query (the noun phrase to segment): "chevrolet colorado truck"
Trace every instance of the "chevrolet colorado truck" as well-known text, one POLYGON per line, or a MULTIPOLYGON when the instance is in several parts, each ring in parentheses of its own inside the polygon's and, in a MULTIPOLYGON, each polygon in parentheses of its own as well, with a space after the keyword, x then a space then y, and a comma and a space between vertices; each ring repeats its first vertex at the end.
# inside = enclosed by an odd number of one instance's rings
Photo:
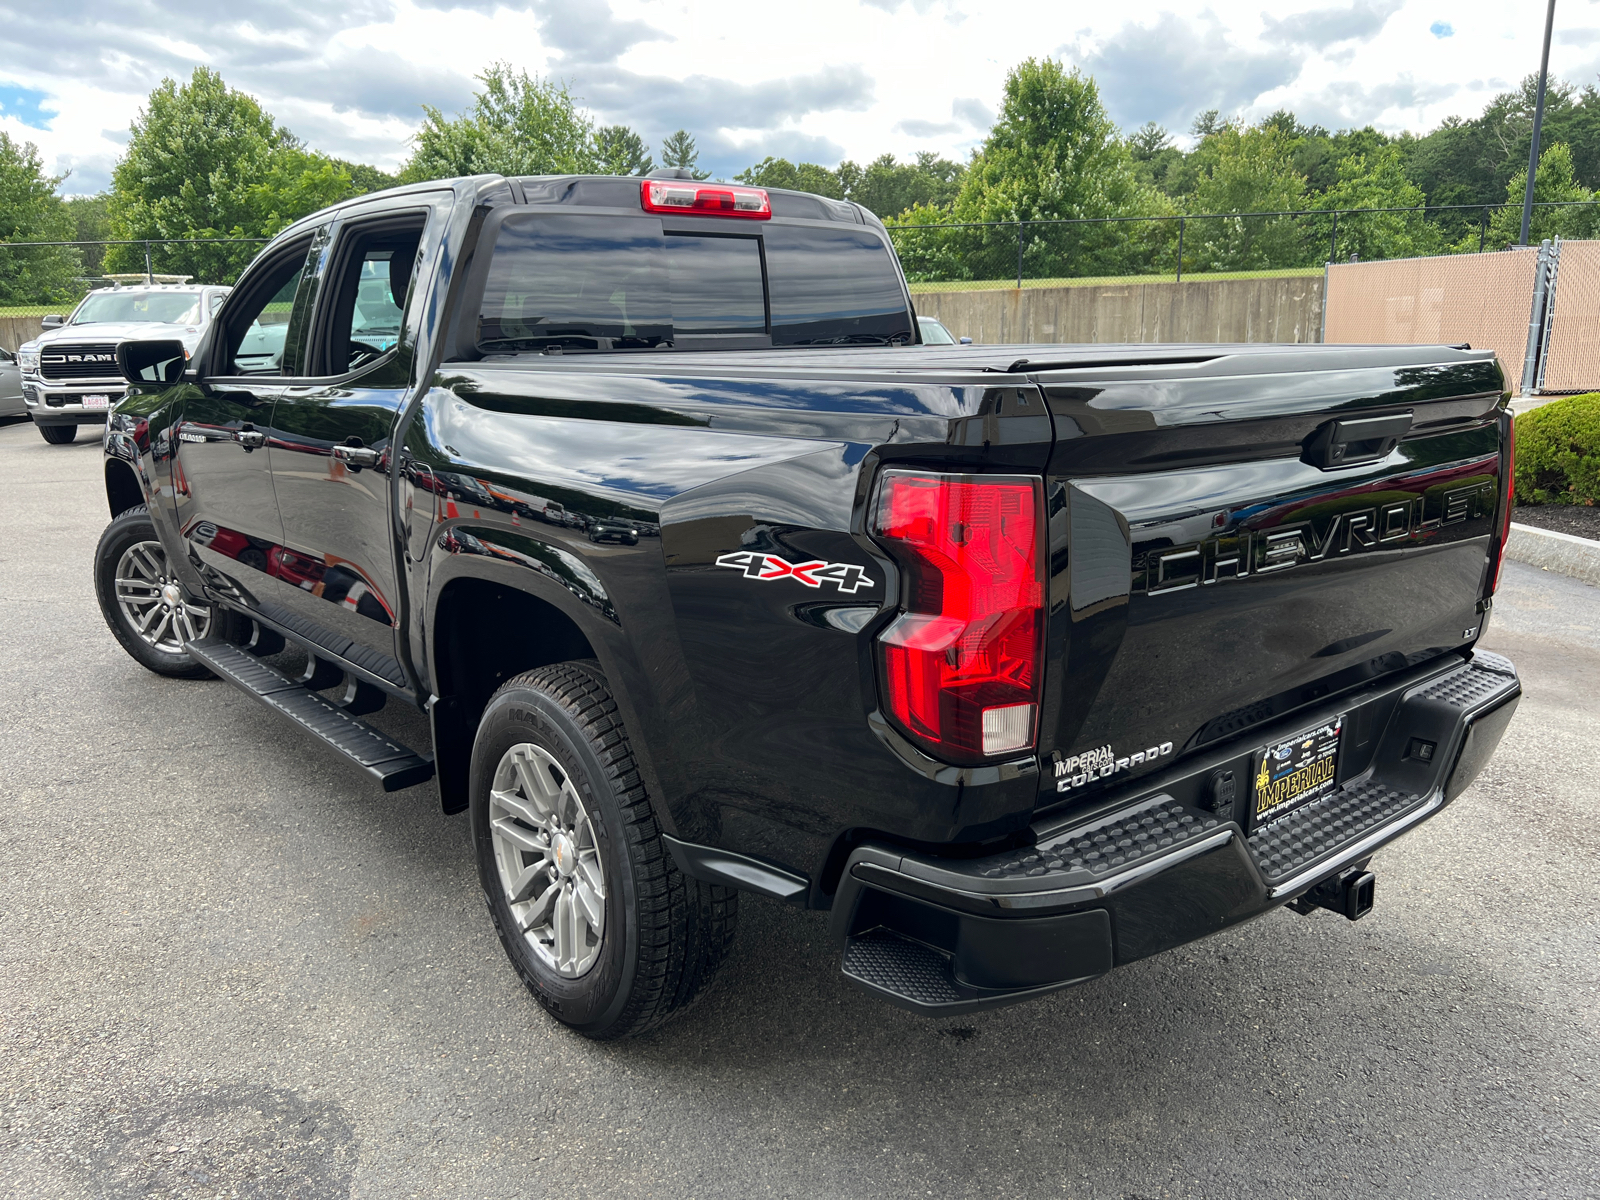
POLYGON ((467 813, 489 913, 512 964, 550 1015, 593 1038, 648 1029, 697 997, 729 950, 740 891, 828 912, 846 977, 922 1014, 952 1014, 1037 997, 1285 906, 1362 917, 1375 901, 1374 852, 1439 812, 1473 781, 1505 730, 1521 693, 1512 663, 1479 649, 1506 539, 1512 446, 1504 380, 1492 353, 1455 347, 1252 345, 926 346, 885 228, 861 207, 804 194, 670 179, 472 177, 367 196, 294 223, 246 270, 191 357, 173 340, 122 341, 115 352, 129 387, 106 432, 105 484, 111 515, 93 569, 109 628, 136 661, 165 676, 224 679, 393 790, 434 780, 445 811, 467 813), (427 712, 431 744, 410 748, 366 718, 390 700, 427 712), (289 314, 272 360, 249 354, 268 310, 289 314))
POLYGON ((68 316, 46 316, 42 334, 18 347, 24 404, 44 440, 52 444, 72 443, 81 424, 105 425, 111 405, 122 395, 126 385, 115 363, 116 344, 126 339, 176 339, 192 350, 229 291, 227 287, 156 283, 133 286, 116 286, 92 290, 68 316))

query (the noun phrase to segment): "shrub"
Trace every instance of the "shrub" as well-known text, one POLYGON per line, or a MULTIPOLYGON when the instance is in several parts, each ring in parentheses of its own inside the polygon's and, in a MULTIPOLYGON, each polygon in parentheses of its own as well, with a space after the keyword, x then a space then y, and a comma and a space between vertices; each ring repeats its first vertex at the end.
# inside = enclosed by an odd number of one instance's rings
POLYGON ((1519 504, 1570 504, 1593 505, 1600 500, 1600 393, 1588 393, 1551 402, 1516 418, 1515 491, 1519 504))

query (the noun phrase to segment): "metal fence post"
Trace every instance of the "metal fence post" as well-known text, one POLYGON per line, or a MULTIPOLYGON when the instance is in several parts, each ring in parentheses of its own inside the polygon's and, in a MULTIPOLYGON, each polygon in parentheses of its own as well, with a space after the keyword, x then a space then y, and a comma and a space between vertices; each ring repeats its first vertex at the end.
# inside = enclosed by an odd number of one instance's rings
POLYGON ((1523 366, 1520 394, 1525 395, 1531 394, 1538 378, 1538 358, 1543 342, 1543 331, 1546 306, 1546 288, 1551 252, 1551 242, 1547 239, 1540 243, 1535 272, 1528 333, 1523 366))
POLYGON ((1183 255, 1183 247, 1186 217, 1180 216, 1180 225, 1177 246, 1177 257, 1176 282, 1181 283, 1182 277, 1183 255))
POLYGON ((1562 239, 1558 236, 1552 241, 1546 285, 1546 299, 1538 365, 1538 372, 1535 389, 1542 392, 1544 388, 1549 356, 1549 351, 1558 300, 1559 272, 1559 263, 1562 239))
POLYGON ((153 285, 153 281, 151 251, 150 241, 145 239, 144 246, 144 256, 146 271, 146 279, 147 285, 153 285))
POLYGON ((1333 210, 1332 221, 1332 231, 1330 241, 1330 248, 1329 261, 1333 261, 1337 259, 1337 235, 1339 210, 1333 210))
POLYGON ((1324 267, 1324 284, 1321 305, 1321 325, 1319 335, 1318 344, 1324 344, 1326 340, 1326 332, 1329 298, 1328 291, 1331 273, 1331 259, 1324 267))
POLYGON ((1025 222, 1018 220, 1017 225, 1017 289, 1022 289, 1023 273, 1023 239, 1025 222))
POLYGON ((1479 253, 1483 253, 1485 249, 1487 230, 1490 218, 1487 204, 1484 208, 1480 224, 1480 238, 1479 253))

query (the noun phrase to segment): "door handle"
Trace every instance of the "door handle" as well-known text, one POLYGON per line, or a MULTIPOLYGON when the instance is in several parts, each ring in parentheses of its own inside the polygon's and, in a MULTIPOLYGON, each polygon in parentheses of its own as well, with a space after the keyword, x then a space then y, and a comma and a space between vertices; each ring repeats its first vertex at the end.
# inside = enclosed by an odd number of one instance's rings
POLYGON ((251 425, 244 425, 235 433, 235 440, 248 452, 265 445, 266 434, 257 430, 251 425))
POLYGON ((334 458, 356 469, 376 466, 380 458, 380 453, 377 449, 358 445, 339 444, 334 446, 332 452, 334 458))

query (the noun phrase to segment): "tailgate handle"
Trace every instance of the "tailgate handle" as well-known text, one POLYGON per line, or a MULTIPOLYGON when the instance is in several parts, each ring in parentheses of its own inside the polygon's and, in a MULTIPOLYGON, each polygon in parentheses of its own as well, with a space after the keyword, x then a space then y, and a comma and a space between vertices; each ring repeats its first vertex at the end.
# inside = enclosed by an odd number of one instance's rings
POLYGON ((1390 454, 1409 430, 1413 421, 1413 413, 1408 411, 1397 415, 1355 419, 1335 419, 1320 426, 1305 440, 1302 461, 1322 469, 1329 469, 1380 460, 1390 454))

